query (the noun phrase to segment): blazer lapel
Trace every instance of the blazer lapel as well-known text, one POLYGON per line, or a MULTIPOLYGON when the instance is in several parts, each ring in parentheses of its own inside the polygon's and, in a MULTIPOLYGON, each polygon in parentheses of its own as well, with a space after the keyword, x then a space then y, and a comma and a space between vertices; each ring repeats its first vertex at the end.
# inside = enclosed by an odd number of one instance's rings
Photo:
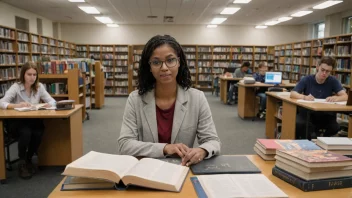
POLYGON ((158 141, 158 137, 157 124, 156 113, 155 100, 154 89, 153 91, 149 91, 143 98, 143 101, 146 103, 143 109, 144 113, 145 116, 147 121, 155 143, 159 142, 158 141))
POLYGON ((188 94, 182 87, 178 86, 177 98, 176 101, 174 113, 173 123, 171 140, 171 144, 175 143, 176 138, 178 134, 183 121, 187 111, 187 109, 184 105, 188 100, 188 94))

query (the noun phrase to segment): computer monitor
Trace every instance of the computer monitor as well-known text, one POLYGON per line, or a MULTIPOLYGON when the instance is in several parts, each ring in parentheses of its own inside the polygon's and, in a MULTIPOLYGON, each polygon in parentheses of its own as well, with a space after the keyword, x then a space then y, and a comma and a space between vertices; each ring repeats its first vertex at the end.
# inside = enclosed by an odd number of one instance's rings
POLYGON ((266 72, 265 77, 265 83, 268 84, 281 84, 282 78, 282 72, 266 72))

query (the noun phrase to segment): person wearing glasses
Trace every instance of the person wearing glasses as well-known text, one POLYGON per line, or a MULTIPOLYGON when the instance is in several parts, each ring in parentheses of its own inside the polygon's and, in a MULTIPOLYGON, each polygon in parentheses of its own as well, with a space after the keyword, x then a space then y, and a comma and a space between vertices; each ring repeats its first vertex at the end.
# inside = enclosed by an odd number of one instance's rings
POLYGON ((220 153, 220 143, 207 100, 203 92, 195 89, 191 88, 192 84, 191 77, 183 49, 177 41, 172 37, 168 35, 162 36, 158 35, 151 38, 146 44, 141 55, 140 66, 138 72, 138 90, 133 91, 128 97, 124 113, 120 135, 118 139, 118 150, 121 155, 130 155, 138 157, 142 157, 161 158, 169 156, 179 156, 182 160, 182 164, 187 166, 198 163, 204 159, 209 158, 220 153), (199 146, 194 146, 194 142, 197 137, 199 146))
MULTIPOLYGON (((267 91, 267 88, 259 88, 256 90, 256 94, 260 99, 260 105, 259 112, 257 116, 264 119, 266 115, 266 96, 265 92, 267 91)), ((253 79, 254 77, 255 81, 263 83, 265 82, 265 75, 268 70, 267 62, 260 62, 258 66, 258 72, 257 72, 253 74, 253 79)))
MULTIPOLYGON (((307 76, 301 79, 299 82, 291 92, 290 97, 296 99, 301 99, 305 100, 312 101, 316 98, 319 99, 326 99, 326 101, 331 102, 346 101, 348 97, 340 82, 334 77, 330 75, 333 70, 336 63, 335 59, 331 57, 327 56, 322 58, 317 67, 317 73, 313 75, 307 76)), ((324 136, 332 136, 336 134, 339 130, 339 126, 336 120, 336 113, 326 112, 310 112, 310 118, 309 122, 314 126, 314 130, 309 130, 312 138, 317 135, 321 135, 316 133, 315 134, 316 130, 321 129, 325 129, 325 131, 322 135, 324 136)), ((299 112, 296 117, 296 139, 306 139, 306 130, 307 114, 307 110, 302 108, 298 108, 299 112)))

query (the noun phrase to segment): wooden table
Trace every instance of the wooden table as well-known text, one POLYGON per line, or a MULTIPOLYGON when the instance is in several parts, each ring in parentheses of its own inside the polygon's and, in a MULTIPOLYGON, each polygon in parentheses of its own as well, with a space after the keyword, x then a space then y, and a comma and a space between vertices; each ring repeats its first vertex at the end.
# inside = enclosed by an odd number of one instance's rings
MULTIPOLYGON (((297 102, 297 99, 293 99, 288 95, 283 95, 278 92, 266 92, 267 98, 266 123, 266 134, 267 138, 275 138, 275 134, 274 131, 279 119, 277 116, 278 101, 282 101, 282 119, 281 117, 282 124, 281 135, 281 139, 295 139, 295 135, 297 106, 305 108, 309 110, 316 111, 344 112, 352 112, 352 106, 341 105, 335 104, 311 103, 307 103, 297 102)), ((349 138, 352 138, 352 118, 350 114, 349 118, 348 135, 349 138)))
MULTIPOLYGON (((272 84, 257 83, 253 84, 246 84, 239 82, 241 83, 238 83, 239 90, 238 97, 238 114, 242 119, 249 118, 254 118, 256 115, 256 88, 267 87, 267 88, 275 86, 272 84)), ((294 84, 280 84, 279 87, 288 88, 292 88, 296 85, 294 84)))
POLYGON ((83 154, 82 121, 82 109, 83 105, 75 105, 75 108, 71 110, 58 111, 52 110, 42 110, 36 111, 20 112, 13 110, 0 110, 0 177, 0 181, 4 182, 6 178, 5 151, 4 147, 3 124, 4 119, 27 118, 40 118, 44 119, 45 131, 43 135, 42 142, 38 152, 39 154, 38 163, 42 166, 64 166, 82 156, 83 154))
MULTIPOLYGON (((178 197, 186 198, 193 197, 197 197, 196 193, 189 178, 194 175, 190 172, 187 177, 182 189, 180 193, 169 192, 161 191, 156 191, 145 189, 137 189, 123 191, 111 190, 102 190, 80 191, 60 191, 63 180, 60 182, 49 196, 50 198, 71 197, 80 198, 103 197, 107 198, 118 197, 122 197, 126 198, 133 197, 141 197, 162 198, 169 197, 167 198, 178 197)), ((262 160, 259 156, 255 155, 248 155, 247 157, 261 170, 264 175, 282 190, 291 198, 329 198, 334 197, 339 198, 352 197, 352 191, 350 188, 342 189, 319 191, 311 192, 305 192, 272 175, 272 169, 276 161, 266 161, 262 160)))
POLYGON ((225 105, 227 102, 227 96, 228 88, 228 84, 229 80, 231 82, 237 82, 243 79, 241 78, 233 78, 221 76, 219 77, 220 81, 220 101, 222 101, 225 105))

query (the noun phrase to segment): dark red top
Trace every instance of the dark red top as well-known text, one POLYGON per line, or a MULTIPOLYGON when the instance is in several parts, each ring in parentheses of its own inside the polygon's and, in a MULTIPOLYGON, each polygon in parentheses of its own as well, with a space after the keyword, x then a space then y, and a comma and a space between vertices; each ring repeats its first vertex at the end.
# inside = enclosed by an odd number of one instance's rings
POLYGON ((166 143, 170 144, 171 142, 171 136, 173 123, 174 111, 175 107, 175 103, 168 109, 164 110, 160 109, 156 104, 156 111, 157 123, 158 133, 159 143, 166 143))

